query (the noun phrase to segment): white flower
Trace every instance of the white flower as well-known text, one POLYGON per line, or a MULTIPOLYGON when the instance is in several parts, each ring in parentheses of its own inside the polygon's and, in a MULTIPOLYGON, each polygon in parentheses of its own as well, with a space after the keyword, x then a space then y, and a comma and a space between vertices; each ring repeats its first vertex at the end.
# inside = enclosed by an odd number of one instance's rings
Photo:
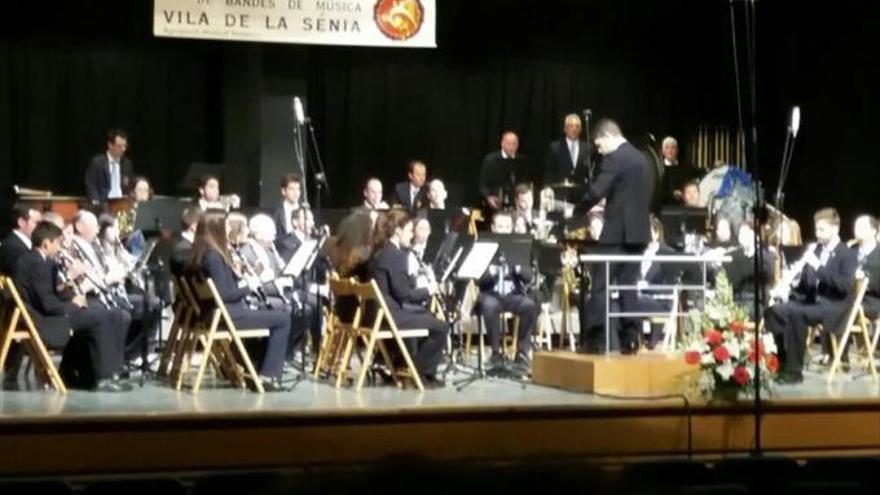
POLYGON ((713 353, 709 352, 703 352, 701 355, 701 364, 704 364, 709 365, 714 364, 716 360, 715 359, 713 353))
POLYGON ((728 360, 728 362, 718 366, 715 371, 719 376, 723 380, 729 380, 732 376, 734 372, 734 368, 732 364, 728 360))
POLYGON ((738 360, 742 358, 743 346, 741 346, 738 340, 732 339, 729 341, 725 341, 724 345, 727 349, 730 355, 732 360, 738 360))
POLYGON ((705 391, 710 391, 714 390, 715 384, 715 379, 713 373, 710 371, 705 371, 707 372, 701 373, 698 384, 699 389, 705 391))
POLYGON ((769 333, 764 333, 762 336, 762 341, 764 349, 766 353, 777 354, 777 348, 775 339, 773 335, 769 333))

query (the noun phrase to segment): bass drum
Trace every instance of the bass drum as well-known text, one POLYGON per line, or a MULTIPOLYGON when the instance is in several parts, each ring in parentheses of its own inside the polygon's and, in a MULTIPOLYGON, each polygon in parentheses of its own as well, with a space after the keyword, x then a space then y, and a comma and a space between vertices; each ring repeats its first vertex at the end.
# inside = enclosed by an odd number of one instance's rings
POLYGON ((656 207, 661 197, 663 165, 661 157, 657 150, 656 144, 656 140, 652 134, 645 134, 633 140, 632 143, 645 157, 649 165, 650 189, 652 193, 651 202, 652 210, 656 211, 656 207))

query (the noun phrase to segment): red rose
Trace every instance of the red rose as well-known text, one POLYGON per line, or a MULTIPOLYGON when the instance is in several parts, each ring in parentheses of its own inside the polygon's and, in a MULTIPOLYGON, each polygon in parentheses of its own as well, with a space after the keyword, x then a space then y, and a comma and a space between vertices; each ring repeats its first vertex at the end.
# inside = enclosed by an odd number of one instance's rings
POLYGON ((768 370, 772 373, 776 373, 779 368, 779 362, 777 357, 775 354, 771 354, 766 357, 766 365, 768 370))
POLYGON ((724 362, 730 358, 730 354, 728 350, 724 346, 720 346, 715 348, 713 352, 714 358, 719 362, 724 362))
POLYGON ((745 366, 739 366, 735 368, 733 375, 733 379, 737 384, 741 385, 745 385, 750 380, 750 376, 745 366))
POLYGON ((755 351, 753 350, 751 351, 750 351, 747 358, 750 363, 754 364, 756 361, 757 360, 755 351))
POLYGON ((765 356, 765 348, 762 341, 758 341, 757 342, 753 342, 751 345, 751 352, 753 353, 757 351, 761 356, 765 356))
POLYGON ((737 321, 733 321, 735 322, 730 322, 729 327, 729 328, 733 333, 738 334, 742 334, 745 330, 745 325, 743 322, 737 321))
POLYGON ((706 342, 710 345, 717 345, 721 343, 723 339, 722 333, 714 329, 708 329, 705 333, 706 342))
POLYGON ((685 354, 685 360, 687 364, 691 365, 695 365, 700 363, 701 359, 701 353, 698 351, 687 351, 685 354))

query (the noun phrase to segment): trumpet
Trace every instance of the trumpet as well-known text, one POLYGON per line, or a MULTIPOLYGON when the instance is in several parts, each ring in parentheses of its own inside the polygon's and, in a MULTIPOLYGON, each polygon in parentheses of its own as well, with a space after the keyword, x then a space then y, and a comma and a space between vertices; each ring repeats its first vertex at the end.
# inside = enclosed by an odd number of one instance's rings
MULTIPOLYGON (((70 283, 73 288, 75 293, 79 295, 86 295, 91 292, 94 292, 99 301, 105 308, 110 309, 115 307, 114 301, 110 297, 107 287, 103 282, 93 277, 86 269, 81 277, 90 283, 90 287, 83 287, 83 281, 72 280, 66 275, 66 270, 73 266, 76 261, 70 254, 63 250, 59 250, 59 256, 62 262, 62 265, 66 266, 64 277, 70 283)), ((77 249, 77 254, 82 255, 77 249)))

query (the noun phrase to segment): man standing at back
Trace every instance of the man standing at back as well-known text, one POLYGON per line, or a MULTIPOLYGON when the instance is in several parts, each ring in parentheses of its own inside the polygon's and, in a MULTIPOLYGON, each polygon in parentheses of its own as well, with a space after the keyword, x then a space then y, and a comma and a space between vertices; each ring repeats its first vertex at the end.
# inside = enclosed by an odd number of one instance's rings
MULTIPOLYGON (((605 198, 604 225, 598 241, 602 251, 609 254, 641 255, 651 238, 649 214, 651 194, 648 163, 644 156, 624 138, 617 123, 609 119, 603 119, 596 126, 594 143, 602 159, 599 173, 581 202, 579 209, 590 209, 605 198)), ((604 349, 605 295, 606 290, 604 264, 595 264, 592 268, 588 327, 581 330, 581 348, 588 352, 599 353, 604 349)), ((613 285, 636 285, 640 273, 640 262, 611 264, 608 278, 613 285)), ((631 318, 622 320, 621 353, 635 353, 638 348, 639 321, 631 318)), ((620 304, 622 312, 636 312, 638 307, 637 291, 623 289, 620 293, 620 304)))
POLYGON ((107 138, 106 151, 93 157, 85 173, 85 183, 87 195, 92 204, 96 205, 105 203, 110 199, 122 198, 129 186, 133 173, 133 167, 131 161, 125 156, 128 146, 128 135, 123 131, 116 128, 108 132, 107 138))

